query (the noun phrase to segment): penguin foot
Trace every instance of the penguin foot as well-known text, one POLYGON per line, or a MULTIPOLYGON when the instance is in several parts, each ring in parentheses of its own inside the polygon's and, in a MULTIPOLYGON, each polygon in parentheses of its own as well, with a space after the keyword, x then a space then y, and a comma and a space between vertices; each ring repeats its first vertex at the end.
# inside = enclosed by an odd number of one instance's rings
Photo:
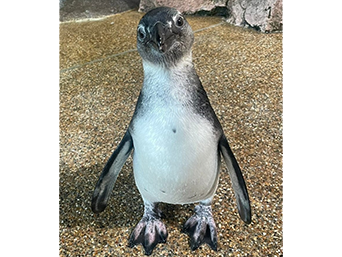
POLYGON ((183 232, 190 236, 190 244, 191 250, 196 250, 201 244, 206 243, 214 250, 217 251, 217 235, 216 226, 212 214, 210 205, 203 205, 201 204, 195 207, 195 214, 186 221, 183 228, 183 232))
POLYGON ((155 212, 150 209, 146 214, 146 205, 145 208, 145 212, 143 217, 136 226, 130 235, 129 242, 128 246, 132 248, 136 245, 142 244, 145 250, 145 255, 150 255, 155 247, 158 243, 165 243, 168 235, 166 228, 160 217, 161 216, 159 211, 155 212))

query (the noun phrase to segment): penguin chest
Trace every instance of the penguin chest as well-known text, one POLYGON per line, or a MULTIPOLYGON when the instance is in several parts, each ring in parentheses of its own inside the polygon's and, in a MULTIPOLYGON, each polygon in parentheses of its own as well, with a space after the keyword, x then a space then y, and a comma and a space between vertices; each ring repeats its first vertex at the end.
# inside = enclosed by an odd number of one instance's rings
POLYGON ((163 202, 175 204, 182 204, 200 201, 212 197, 217 187, 219 158, 217 140, 211 123, 204 118, 188 109, 183 107, 167 106, 163 106, 149 111, 135 120, 132 134, 134 145, 133 165, 135 181, 138 188, 144 199, 153 202, 163 202))

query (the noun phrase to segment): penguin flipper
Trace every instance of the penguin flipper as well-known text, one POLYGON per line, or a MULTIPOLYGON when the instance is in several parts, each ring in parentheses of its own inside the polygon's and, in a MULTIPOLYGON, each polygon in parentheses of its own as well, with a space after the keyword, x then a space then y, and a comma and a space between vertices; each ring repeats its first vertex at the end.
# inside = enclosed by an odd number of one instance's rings
POLYGON ((219 148, 222 154, 227 166, 231 180, 237 202, 238 209, 240 217, 245 223, 250 224, 251 222, 251 209, 250 202, 246 186, 241 170, 229 145, 227 139, 223 133, 219 141, 219 148))
POLYGON ((92 198, 91 208, 94 213, 98 213, 103 211, 106 208, 108 200, 113 188, 116 181, 118 175, 133 148, 133 141, 128 129, 120 143, 107 162, 102 172, 94 190, 92 198))

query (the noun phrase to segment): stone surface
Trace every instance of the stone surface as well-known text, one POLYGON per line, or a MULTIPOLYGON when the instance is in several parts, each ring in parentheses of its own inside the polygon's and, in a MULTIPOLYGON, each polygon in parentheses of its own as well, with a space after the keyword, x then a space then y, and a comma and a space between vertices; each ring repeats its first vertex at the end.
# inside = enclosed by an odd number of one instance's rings
POLYGON ((243 0, 231 0, 227 2, 230 15, 227 20, 230 23, 239 26, 250 27, 254 28, 263 32, 267 32, 282 31, 282 0, 255 0, 251 1, 243 0))
MULTIPOLYGON (((143 79, 143 72, 141 60, 136 50, 136 27, 143 14, 136 11, 130 11, 95 21, 60 23, 60 137, 59 246, 59 257, 74 256, 143 256, 142 246, 131 248, 127 247, 129 234, 143 215, 143 202, 134 182, 131 156, 127 161, 119 175, 107 208, 97 216, 90 210, 91 196, 100 173, 110 155, 120 141, 132 117, 143 79)), ((265 34, 227 24, 218 17, 198 17, 188 16, 187 18, 195 33, 193 56, 195 67, 243 172, 251 200, 252 212, 252 223, 246 226, 239 217, 231 184, 226 166, 223 162, 219 184, 212 207, 218 235, 218 251, 214 252, 205 244, 194 252, 190 251, 188 235, 181 233, 182 226, 193 213, 194 205, 170 205, 164 204, 160 206, 165 216, 163 220, 169 233, 167 244, 158 245, 151 256, 278 256, 283 256, 282 209, 283 199, 282 168, 282 33, 265 34)))
POLYGON ((276 1, 271 9, 270 13, 270 17, 268 21, 268 29, 271 31, 282 31, 283 29, 283 1, 281 0, 276 0, 276 1))
POLYGON ((84 19, 92 19, 101 17, 122 12, 133 9, 137 9, 139 5, 139 0, 59 0, 60 14, 60 21, 66 21, 84 19))
POLYGON ((173 7, 186 14, 190 14, 206 12, 209 14, 215 14, 227 17, 227 22, 238 26, 247 27, 251 27, 262 32, 269 32, 282 31, 283 22, 282 19, 282 0, 254 0, 250 1, 244 0, 188 0, 190 1, 178 0, 173 1, 167 0, 96 0, 92 1, 88 0, 59 0, 60 6, 60 21, 68 21, 73 20, 97 18, 134 9, 138 9, 142 12, 146 12, 153 8, 161 6, 168 6, 173 7))
POLYGON ((214 1, 206 0, 190 0, 186 1, 182 0, 176 0, 172 1, 168 0, 141 0, 140 3, 139 7, 139 11, 146 12, 156 7, 165 6, 172 7, 178 9, 180 12, 189 14, 193 14, 200 11, 210 11, 216 8, 217 7, 225 7, 226 5, 226 0, 218 0, 214 1))
POLYGON ((193 0, 187 1, 177 0, 173 1, 167 0, 141 0, 140 2, 139 11, 146 12, 153 8, 161 6, 168 6, 173 7, 184 13, 192 14, 203 11, 212 12, 217 8, 226 8, 225 12, 220 11, 218 13, 227 15, 227 22, 238 26, 251 27, 261 31, 262 32, 267 32, 282 31, 282 0, 254 0, 250 1, 244 0, 231 0, 227 1, 221 0, 214 1, 206 0, 193 0))

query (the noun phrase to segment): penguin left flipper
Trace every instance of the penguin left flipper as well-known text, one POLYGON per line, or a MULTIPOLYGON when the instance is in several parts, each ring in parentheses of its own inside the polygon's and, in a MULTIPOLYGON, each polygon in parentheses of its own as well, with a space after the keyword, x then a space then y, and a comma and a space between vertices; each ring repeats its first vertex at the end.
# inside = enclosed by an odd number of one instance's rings
POLYGON ((241 218, 245 223, 250 224, 251 222, 251 209, 250 202, 245 182, 240 168, 230 147, 226 137, 223 133, 219 141, 219 148, 221 152, 226 163, 231 180, 237 202, 238 211, 241 218))
POLYGON ((94 213, 100 213, 106 208, 108 200, 113 188, 116 181, 118 175, 133 148, 133 141, 131 136, 128 130, 127 130, 123 138, 117 148, 113 153, 107 162, 102 172, 94 190, 92 198, 91 208, 94 213))

